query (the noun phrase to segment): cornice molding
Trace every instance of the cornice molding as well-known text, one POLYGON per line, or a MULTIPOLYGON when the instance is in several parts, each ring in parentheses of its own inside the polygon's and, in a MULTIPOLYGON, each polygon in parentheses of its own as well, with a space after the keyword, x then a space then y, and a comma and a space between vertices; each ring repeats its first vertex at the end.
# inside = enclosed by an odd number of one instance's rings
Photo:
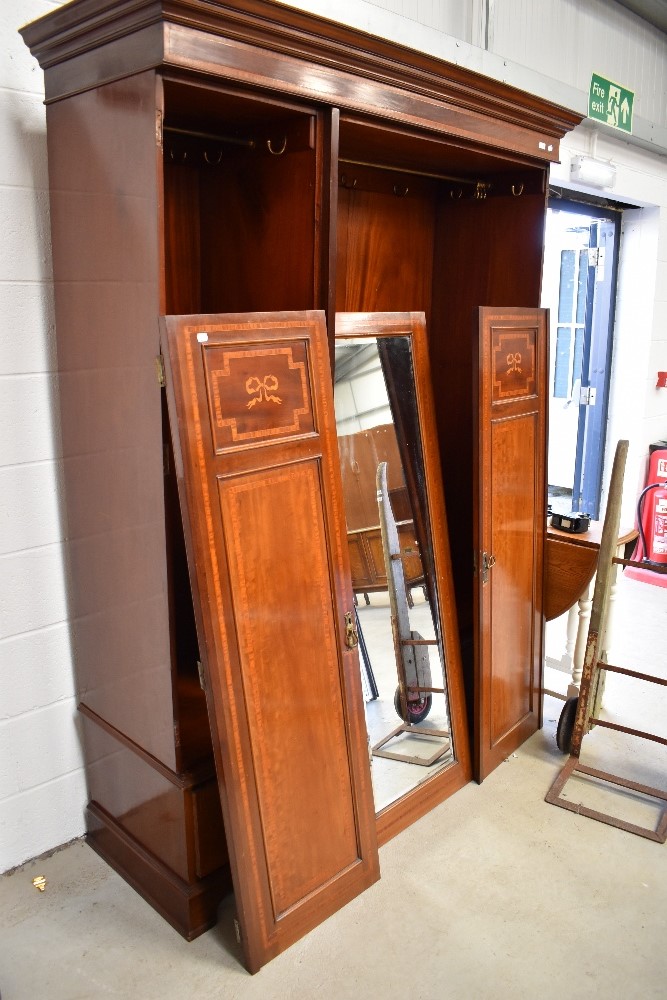
MULTIPOLYGON (((151 27, 176 25, 277 53, 415 93, 506 122, 532 128, 559 139, 582 120, 579 114, 457 65, 331 21, 269 0, 236 0, 233 4, 210 0, 75 0, 21 29, 22 37, 47 74, 49 70, 151 27)), ((151 51, 137 66, 137 70, 160 66, 165 58, 165 46, 151 51)))

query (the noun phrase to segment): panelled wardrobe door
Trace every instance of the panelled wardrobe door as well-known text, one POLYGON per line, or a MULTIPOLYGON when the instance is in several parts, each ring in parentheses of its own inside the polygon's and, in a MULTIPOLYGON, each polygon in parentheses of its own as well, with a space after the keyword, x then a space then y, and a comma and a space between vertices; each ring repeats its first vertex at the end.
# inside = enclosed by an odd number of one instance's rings
POLYGON ((379 877, 375 822, 353 614, 324 313, 316 312, 163 317, 162 347, 167 367, 167 393, 210 719, 243 948, 248 969, 253 972, 379 877))
POLYGON ((479 315, 479 337, 475 345, 475 370, 478 376, 474 465, 475 475, 475 624, 477 636, 475 674, 475 777, 480 781, 541 726, 543 558, 546 517, 546 374, 548 311, 537 309, 481 309, 479 315))

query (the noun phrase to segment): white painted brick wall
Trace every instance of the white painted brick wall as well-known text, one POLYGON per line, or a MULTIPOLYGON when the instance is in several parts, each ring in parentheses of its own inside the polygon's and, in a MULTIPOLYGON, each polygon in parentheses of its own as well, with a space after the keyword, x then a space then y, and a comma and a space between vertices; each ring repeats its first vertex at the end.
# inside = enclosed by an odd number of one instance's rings
POLYGON ((17 32, 18 27, 60 5, 42 0, 21 0, 3 5, 0 14, 0 266, 0 608, 0 872, 84 833, 85 784, 77 725, 64 573, 59 490, 59 455, 48 205, 48 188, 42 74, 17 32))
MULTIPOLYGON (((59 456, 53 313, 48 228, 47 168, 41 71, 17 33, 18 27, 61 5, 55 0, 15 0, 0 5, 0 372, 0 872, 82 834, 85 790, 75 705, 59 506, 59 456)), ((627 271, 642 280, 625 284, 619 304, 619 360, 609 436, 631 434, 636 455, 648 442, 667 435, 667 390, 655 390, 655 370, 667 370, 667 172, 665 161, 606 139, 598 150, 620 163, 616 193, 657 207, 636 213, 628 220, 627 271)), ((469 43, 480 38, 475 0, 469 0, 465 13, 457 3, 421 5, 415 0, 305 0, 297 5, 496 75, 564 101, 566 93, 580 98, 569 79, 558 81, 504 62, 469 43), (462 41, 433 28, 462 33, 462 41)), ((563 166, 554 168, 554 180, 567 182, 570 155, 588 151, 589 135, 580 130, 563 144, 563 166)))

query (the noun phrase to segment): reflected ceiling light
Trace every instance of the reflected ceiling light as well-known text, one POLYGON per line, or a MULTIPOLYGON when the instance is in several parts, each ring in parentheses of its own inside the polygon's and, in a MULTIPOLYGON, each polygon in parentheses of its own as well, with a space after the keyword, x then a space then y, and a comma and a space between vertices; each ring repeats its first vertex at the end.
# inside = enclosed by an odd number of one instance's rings
POLYGON ((616 167, 611 161, 599 159, 591 156, 580 155, 573 158, 570 167, 570 176, 571 180, 581 184, 601 189, 614 187, 616 176, 616 167))

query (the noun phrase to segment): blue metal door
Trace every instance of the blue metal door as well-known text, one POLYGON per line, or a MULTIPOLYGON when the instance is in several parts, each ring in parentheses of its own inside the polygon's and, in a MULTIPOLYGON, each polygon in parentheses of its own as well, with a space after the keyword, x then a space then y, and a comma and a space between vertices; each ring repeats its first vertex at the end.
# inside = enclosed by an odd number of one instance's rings
POLYGON ((590 227, 586 305, 575 467, 572 500, 573 509, 585 512, 597 520, 599 516, 611 369, 616 278, 618 250, 618 220, 613 217, 593 220, 590 227))

